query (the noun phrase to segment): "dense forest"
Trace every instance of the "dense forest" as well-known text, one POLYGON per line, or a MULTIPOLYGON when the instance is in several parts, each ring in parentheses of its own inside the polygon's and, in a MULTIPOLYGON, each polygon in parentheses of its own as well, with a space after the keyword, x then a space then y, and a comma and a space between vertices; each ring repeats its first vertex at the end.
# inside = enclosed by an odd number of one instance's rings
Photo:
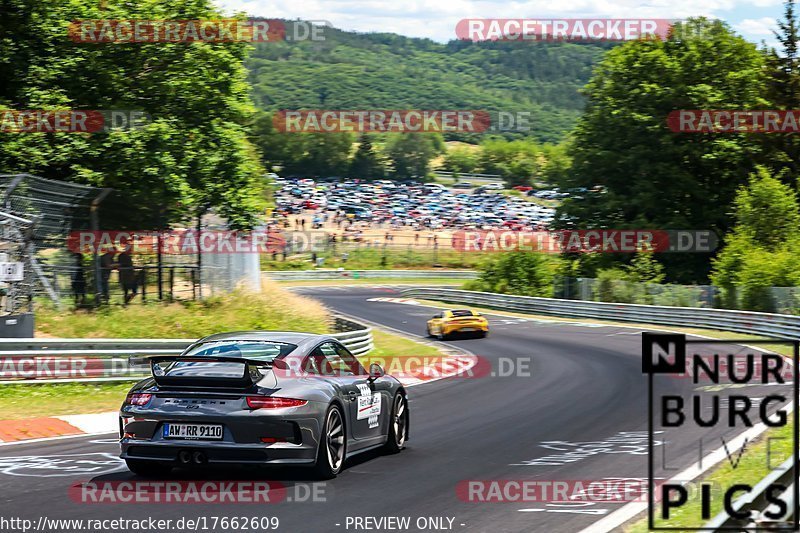
MULTIPOLYGON (((517 135, 528 135, 541 142, 558 142, 573 127, 585 103, 578 91, 590 80, 592 68, 612 45, 599 44, 486 42, 451 41, 444 45, 430 40, 383 33, 360 34, 327 27, 323 30, 324 41, 279 42, 256 44, 247 62, 254 102, 262 110, 295 109, 465 109, 531 112, 531 130, 517 135)), ((451 134, 447 139, 468 140, 451 134)))

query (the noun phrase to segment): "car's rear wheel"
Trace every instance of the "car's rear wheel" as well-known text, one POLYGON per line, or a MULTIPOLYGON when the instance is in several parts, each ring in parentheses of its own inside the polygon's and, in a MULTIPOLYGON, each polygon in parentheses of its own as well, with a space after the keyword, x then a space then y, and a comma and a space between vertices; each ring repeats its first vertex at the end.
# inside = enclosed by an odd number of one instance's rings
POLYGON ((329 479, 335 477, 342 469, 346 452, 346 437, 344 420, 341 409, 334 405, 329 408, 324 421, 315 467, 316 475, 322 479, 329 479))
POLYGON ((152 477, 161 476, 169 474, 172 469, 172 466, 162 462, 145 460, 129 459, 124 459, 129 470, 135 474, 146 477, 152 477))
POLYGON ((398 393, 395 397, 391 414, 387 441, 384 447, 385 453, 398 453, 404 448, 408 433, 408 421, 409 421, 407 400, 402 393, 398 393))

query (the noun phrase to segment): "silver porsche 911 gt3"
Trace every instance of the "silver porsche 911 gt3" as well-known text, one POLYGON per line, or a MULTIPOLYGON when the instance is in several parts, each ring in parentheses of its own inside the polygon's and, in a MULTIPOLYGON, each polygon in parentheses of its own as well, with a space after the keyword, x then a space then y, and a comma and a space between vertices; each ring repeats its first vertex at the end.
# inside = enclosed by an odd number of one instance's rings
POLYGON ((399 380, 385 374, 380 365, 372 364, 368 373, 353 355, 337 340, 329 336, 312 334, 247 331, 213 335, 199 340, 178 355, 147 357, 153 376, 136 384, 129 393, 120 411, 121 456, 132 472, 142 475, 164 474, 174 467, 215 464, 310 465, 320 478, 337 476, 348 457, 377 447, 394 454, 403 449, 409 433, 409 413, 406 392, 399 380))

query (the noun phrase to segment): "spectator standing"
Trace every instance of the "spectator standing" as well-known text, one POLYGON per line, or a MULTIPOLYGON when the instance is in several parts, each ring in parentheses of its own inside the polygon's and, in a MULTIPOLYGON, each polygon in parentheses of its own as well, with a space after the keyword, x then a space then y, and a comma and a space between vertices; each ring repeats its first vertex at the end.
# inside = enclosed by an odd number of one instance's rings
POLYGON ((133 266, 132 258, 130 253, 132 248, 129 244, 125 243, 124 247, 117 259, 120 283, 123 291, 124 298, 123 302, 125 306, 136 296, 138 287, 136 277, 136 273, 133 266))

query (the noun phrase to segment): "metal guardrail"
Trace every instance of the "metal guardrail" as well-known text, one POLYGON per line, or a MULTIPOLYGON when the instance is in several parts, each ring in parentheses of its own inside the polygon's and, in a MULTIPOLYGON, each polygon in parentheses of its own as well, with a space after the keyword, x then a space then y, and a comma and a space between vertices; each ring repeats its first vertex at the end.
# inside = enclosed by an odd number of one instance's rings
MULTIPOLYGON (((11 339, 0 339, 0 384, 23 384, 63 382, 116 381, 136 379, 147 376, 147 368, 130 366, 127 358, 133 355, 170 355, 179 354, 197 339, 63 339, 15 338, 11 339)), ((365 354, 374 348, 372 329, 365 325, 343 317, 335 316, 333 325, 336 332, 329 335, 339 340, 356 356, 365 354)))
POLYGON ((800 339, 800 316, 745 311, 613 303, 543 298, 438 288, 412 288, 401 291, 405 296, 535 314, 574 318, 584 318, 650 324, 703 328, 790 339, 800 339))
POLYGON ((794 485, 797 481, 794 465, 794 458, 790 457, 777 468, 764 477, 751 491, 737 499, 732 506, 737 515, 747 513, 748 518, 744 519, 736 518, 723 511, 703 526, 711 530, 725 529, 730 530, 739 528, 743 530, 752 530, 754 526, 764 530, 775 528, 786 528, 790 525, 795 512, 794 491, 794 485), (767 489, 774 484, 781 485, 787 489, 777 497, 786 504, 786 512, 781 514, 777 504, 768 505, 767 496, 767 489), (778 518, 768 518, 779 514, 778 518))
MULTIPOLYGON (((499 174, 466 173, 459 173, 459 179, 464 180, 472 179, 499 183, 503 183, 503 180, 499 174)), ((453 178, 455 173, 447 171, 433 171, 436 177, 453 178)))
POLYGON ((301 271, 265 271, 261 273, 265 278, 276 281, 322 280, 341 279, 371 279, 380 278, 403 279, 436 278, 465 279, 475 279, 478 275, 476 271, 462 270, 305 270, 301 271))

